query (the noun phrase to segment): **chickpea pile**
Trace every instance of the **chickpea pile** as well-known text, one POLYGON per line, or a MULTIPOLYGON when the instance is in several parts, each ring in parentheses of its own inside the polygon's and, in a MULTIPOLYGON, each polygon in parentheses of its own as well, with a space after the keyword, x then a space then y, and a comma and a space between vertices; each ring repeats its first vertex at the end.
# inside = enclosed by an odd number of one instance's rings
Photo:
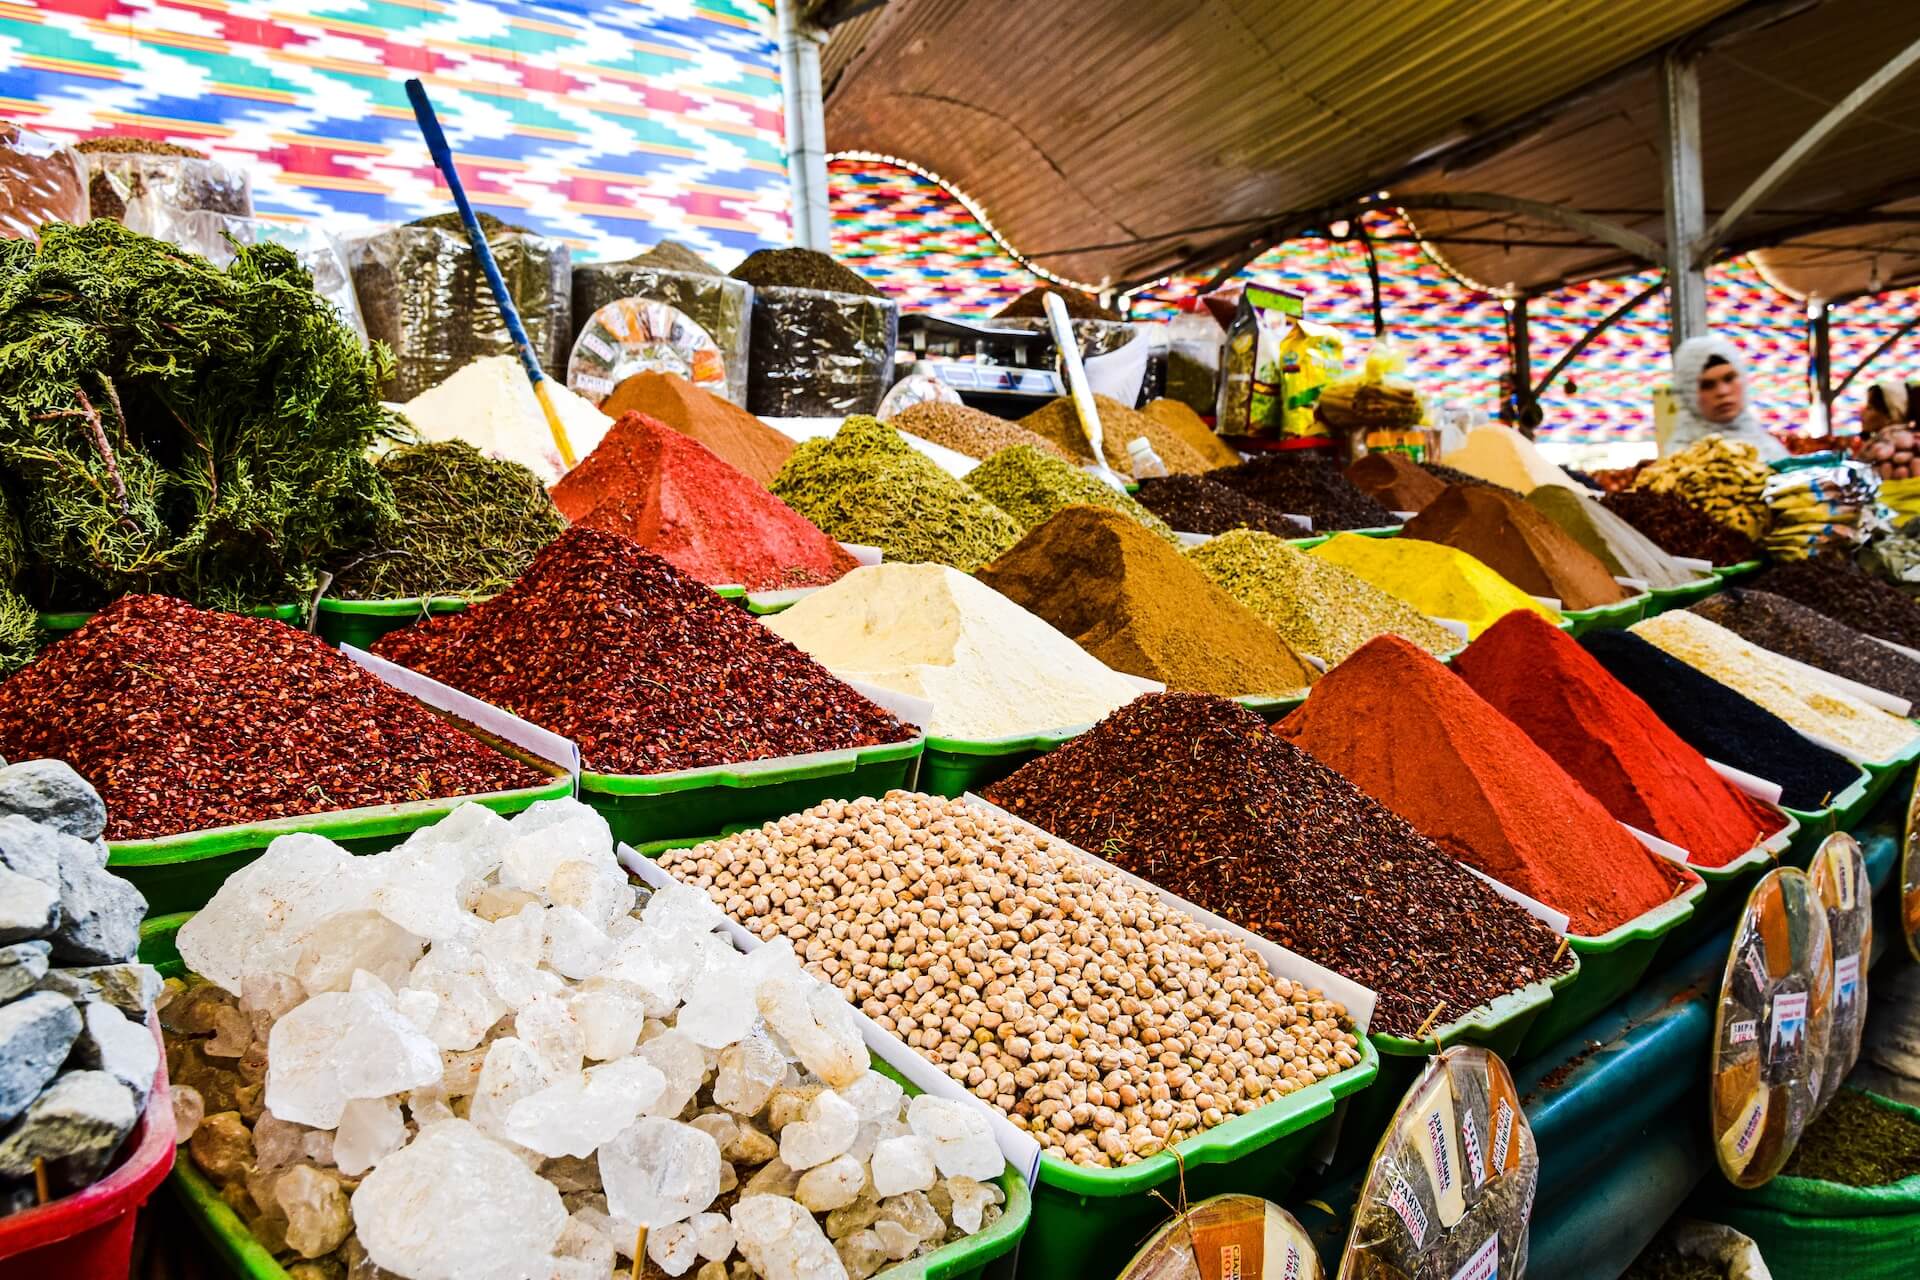
POLYGON ((752 831, 665 855, 661 865, 678 879, 706 890, 718 905, 764 940, 786 936, 810 971, 832 983, 869 1016, 1031 1132, 1044 1149, 1077 1164, 1112 1167, 1136 1161, 1360 1062, 1361 1054, 1342 1005, 1315 990, 1269 974, 1257 951, 1178 912, 1065 845, 960 802, 895 791, 880 800, 832 801, 752 831))

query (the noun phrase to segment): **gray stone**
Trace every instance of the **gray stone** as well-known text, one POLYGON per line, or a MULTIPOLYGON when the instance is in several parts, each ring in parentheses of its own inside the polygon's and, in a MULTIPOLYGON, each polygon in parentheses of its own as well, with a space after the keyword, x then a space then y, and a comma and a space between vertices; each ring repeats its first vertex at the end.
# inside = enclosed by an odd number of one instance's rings
POLYGON ((59 993, 76 1002, 102 1001, 113 1006, 137 1021, 143 1021, 159 996, 164 982, 157 970, 148 964, 122 963, 108 965, 52 968, 38 983, 38 989, 59 993))
POLYGON ((97 838, 88 842, 88 847, 92 853, 92 862, 95 867, 104 868, 108 865, 111 855, 110 847, 104 839, 97 838))
POLYGON ((33 877, 21 874, 0 866, 0 944, 45 937, 53 932, 60 920, 60 896, 58 888, 33 877))
POLYGON ((0 818, 0 866, 55 888, 59 888, 63 850, 72 838, 50 827, 43 827, 25 818, 11 814, 0 818))
POLYGON ((130 883, 92 864, 88 845, 71 837, 56 837, 77 849, 77 854, 61 860, 61 922, 51 937, 53 960, 64 964, 99 965, 133 960, 137 952, 140 925, 146 914, 146 901, 130 883))
POLYGON ((151 1030, 145 1025, 131 1020, 110 1004, 91 1001, 82 1007, 83 1027, 71 1050, 70 1065, 92 1070, 105 1071, 127 1086, 135 1097, 137 1106, 143 1110, 159 1064, 159 1047, 151 1030))
POLYGON ((0 1144, 0 1177, 18 1178, 32 1174, 35 1158, 45 1159, 50 1180, 65 1190, 86 1185, 103 1173, 117 1148, 136 1124, 139 1114, 130 1091, 109 1073, 95 1071, 77 1071, 65 1073, 52 1083, 0 1144))
POLYGON ((44 941, 27 941, 0 947, 0 1002, 10 1001, 35 987, 49 971, 49 944, 44 941))
POLYGON ((83 1021, 78 1008, 67 998, 48 992, 35 992, 0 1008, 0 1125, 13 1120, 30 1104, 58 1071, 81 1030, 83 1021))
POLYGON ((58 759, 38 759, 0 767, 0 813, 17 814, 88 842, 102 836, 107 820, 106 807, 95 789, 66 762, 58 759))

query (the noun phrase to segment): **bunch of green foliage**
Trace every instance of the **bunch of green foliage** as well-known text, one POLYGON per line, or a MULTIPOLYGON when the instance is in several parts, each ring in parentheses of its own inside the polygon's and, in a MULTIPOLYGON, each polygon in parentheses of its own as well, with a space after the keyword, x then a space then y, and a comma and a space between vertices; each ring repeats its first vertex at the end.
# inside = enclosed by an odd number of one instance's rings
POLYGON ((227 269, 105 219, 82 226, 48 225, 38 241, 0 240, 0 463, 24 540, 24 587, 44 607, 88 607, 127 591, 162 591, 218 608, 290 601, 315 587, 320 566, 341 551, 374 541, 397 519, 390 492, 367 453, 392 420, 375 393, 391 362, 383 348, 362 349, 288 249, 271 243, 241 246, 227 269))

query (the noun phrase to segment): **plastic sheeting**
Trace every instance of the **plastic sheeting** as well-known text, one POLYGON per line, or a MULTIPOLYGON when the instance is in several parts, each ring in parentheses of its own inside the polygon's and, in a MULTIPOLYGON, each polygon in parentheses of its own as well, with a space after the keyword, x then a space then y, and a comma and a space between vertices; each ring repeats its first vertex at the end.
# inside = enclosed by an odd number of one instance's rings
POLYGON ((874 413, 891 384, 898 333, 898 307, 884 298, 793 287, 766 287, 755 290, 751 326, 747 409, 758 416, 785 418, 834 417, 874 413))
POLYGON ((80 153, 49 138, 0 122, 0 238, 37 238, 37 227, 48 222, 84 223, 88 216, 85 163, 80 153))
POLYGON ((752 285, 729 277, 666 269, 635 259, 622 262, 597 262, 572 268, 572 340, 576 340, 600 308, 625 297, 668 303, 704 329, 719 351, 726 367, 725 399, 744 407, 748 395, 749 338, 754 296, 752 285))

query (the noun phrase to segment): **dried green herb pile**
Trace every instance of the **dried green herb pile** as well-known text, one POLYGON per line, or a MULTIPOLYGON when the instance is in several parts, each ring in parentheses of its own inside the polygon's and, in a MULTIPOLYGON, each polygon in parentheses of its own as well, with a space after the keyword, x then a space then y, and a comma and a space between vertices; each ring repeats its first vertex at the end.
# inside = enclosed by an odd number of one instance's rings
POLYGON ((881 292, 864 278, 827 254, 803 248, 759 249, 741 262, 730 274, 733 278, 747 282, 755 287, 794 287, 878 297, 881 292))
POLYGON ((389 489, 367 454, 390 420, 375 391, 389 364, 383 349, 364 350, 287 248, 269 243, 242 246, 226 270, 105 219, 80 227, 48 225, 40 241, 0 240, 0 453, 24 539, 25 592, 41 607, 88 607, 125 592, 162 592, 218 608, 287 601, 313 588, 322 563, 378 537, 396 517, 389 489))
POLYGON ((487 457, 465 442, 451 441, 401 447, 380 459, 379 470, 390 486, 400 518, 391 535, 341 561, 335 569, 330 594, 352 601, 426 596, 486 596, 507 588, 546 544, 561 534, 566 523, 537 476, 519 463, 487 457))
POLYGON ((1024 530, 1031 530, 1068 505, 1101 506, 1128 516, 1168 540, 1178 543, 1170 526, 1130 496, 1068 462, 1025 444, 1001 450, 967 474, 965 482, 1016 520, 1024 530))
POLYGON ((1884 1186, 1920 1175, 1920 1121, 1867 1093, 1843 1088, 1808 1129, 1782 1171, 1784 1175, 1832 1182, 1855 1187, 1884 1186))
POLYGON ((1727 1272, 1721 1264, 1711 1259, 1686 1256, 1679 1253, 1672 1243, 1663 1237, 1641 1254, 1624 1274, 1620 1280, 1725 1280, 1727 1272))

